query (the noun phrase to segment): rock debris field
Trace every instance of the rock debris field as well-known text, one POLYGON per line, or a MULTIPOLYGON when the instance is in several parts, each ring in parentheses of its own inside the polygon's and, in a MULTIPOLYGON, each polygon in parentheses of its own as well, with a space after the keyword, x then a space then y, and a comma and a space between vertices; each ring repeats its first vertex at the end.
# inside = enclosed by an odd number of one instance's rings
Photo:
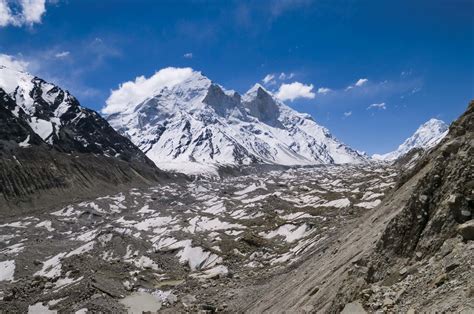
POLYGON ((396 169, 386 166, 373 164, 307 167, 267 171, 263 173, 220 178, 198 178, 183 184, 165 184, 146 189, 135 189, 31 215, 27 217, 10 218, 0 224, 0 308, 8 312, 54 313, 59 312, 85 313, 89 311, 123 312, 140 313, 144 311, 212 311, 227 310, 226 300, 232 300, 231 291, 277 275, 307 258, 325 241, 329 241, 338 229, 376 207, 393 185, 398 175, 396 169))

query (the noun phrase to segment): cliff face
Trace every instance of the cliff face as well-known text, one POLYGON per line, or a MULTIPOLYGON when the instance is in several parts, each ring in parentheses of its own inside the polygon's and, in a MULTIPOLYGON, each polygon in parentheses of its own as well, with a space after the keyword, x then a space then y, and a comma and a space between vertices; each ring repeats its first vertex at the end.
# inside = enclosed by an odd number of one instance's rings
POLYGON ((380 206, 365 215, 350 228, 341 231, 338 239, 317 251, 298 268, 274 279, 268 284, 251 289, 235 302, 236 308, 242 308, 239 302, 246 298, 253 300, 244 310, 259 312, 305 311, 326 312, 389 311, 402 312, 411 310, 436 311, 474 311, 474 279, 472 275, 473 249, 473 205, 474 102, 470 102, 466 112, 450 126, 448 135, 401 178, 396 188, 385 199, 380 206))

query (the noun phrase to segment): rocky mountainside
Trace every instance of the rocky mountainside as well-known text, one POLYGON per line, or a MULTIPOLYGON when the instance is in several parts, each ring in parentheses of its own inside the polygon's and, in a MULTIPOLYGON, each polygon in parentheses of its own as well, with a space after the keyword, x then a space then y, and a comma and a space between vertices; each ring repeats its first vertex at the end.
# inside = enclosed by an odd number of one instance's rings
POLYGON ((413 150, 429 150, 440 142, 446 135, 448 131, 448 125, 442 121, 437 119, 432 118, 417 129, 414 134, 404 141, 395 151, 381 155, 375 154, 371 157, 376 160, 391 161, 396 160, 406 155, 413 150))
POLYGON ((341 231, 338 239, 324 248, 300 266, 266 284, 258 285, 246 291, 233 303, 237 309, 255 312, 266 312, 295 311, 359 313, 379 311, 408 312, 474 312, 474 277, 472 272, 474 251, 473 197, 474 111, 474 102, 471 102, 465 114, 450 126, 448 135, 431 151, 423 156, 409 174, 402 177, 395 188, 374 211, 370 212, 352 227, 341 231))
POLYGON ((158 169, 131 141, 120 135, 97 113, 81 106, 75 97, 59 87, 27 73, 0 66, 0 165, 0 208, 12 207, 18 200, 21 208, 29 207, 23 201, 31 202, 31 195, 45 196, 44 192, 53 189, 77 189, 77 196, 95 186, 109 185, 111 189, 114 185, 137 180, 143 182, 156 179, 159 175, 158 169))
POLYGON ((235 92, 226 90, 198 72, 192 71, 189 76, 174 85, 153 89, 153 93, 140 103, 127 105, 125 111, 111 114, 107 119, 114 128, 127 137, 141 149, 161 168, 188 173, 214 172, 221 166, 234 166, 250 164, 307 165, 320 164, 349 163, 360 163, 366 161, 366 157, 335 139, 328 130, 318 124, 308 115, 299 113, 287 106, 258 84, 242 96, 235 92))

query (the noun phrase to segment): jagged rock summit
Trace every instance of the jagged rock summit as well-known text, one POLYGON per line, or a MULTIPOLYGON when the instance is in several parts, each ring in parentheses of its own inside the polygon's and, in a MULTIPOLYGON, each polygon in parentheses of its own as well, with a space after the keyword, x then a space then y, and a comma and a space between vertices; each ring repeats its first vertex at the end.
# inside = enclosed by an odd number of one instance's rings
POLYGON ((292 109, 279 100, 262 86, 257 84, 242 96, 215 83, 197 71, 190 71, 189 75, 173 85, 159 88, 151 88, 152 92, 139 103, 123 105, 124 110, 111 113, 107 119, 114 128, 127 137, 147 154, 160 168, 189 173, 215 172, 220 166, 235 166, 256 163, 286 165, 301 165, 347 163, 360 163, 367 160, 366 156, 350 148, 333 137, 327 129, 317 124, 309 115, 300 113, 292 109))
POLYGON ((427 150, 435 146, 447 135, 449 126, 444 122, 440 120, 432 118, 417 129, 414 134, 404 141, 395 151, 381 155, 379 154, 375 154, 371 157, 376 160, 393 161, 402 157, 407 154, 411 151, 416 149, 427 150))

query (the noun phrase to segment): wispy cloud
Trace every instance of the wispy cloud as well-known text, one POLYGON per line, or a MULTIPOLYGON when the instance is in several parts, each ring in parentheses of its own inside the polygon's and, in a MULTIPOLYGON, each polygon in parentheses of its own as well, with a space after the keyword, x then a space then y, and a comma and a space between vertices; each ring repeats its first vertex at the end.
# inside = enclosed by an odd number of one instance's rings
POLYGON ((311 99, 315 98, 315 94, 313 91, 313 84, 308 85, 298 82, 294 82, 289 84, 282 84, 276 94, 276 97, 283 101, 287 100, 294 101, 295 99, 302 98, 311 99))
POLYGON ((62 51, 55 54, 55 56, 56 58, 60 58, 59 59, 68 57, 70 54, 70 52, 68 51, 62 51))
POLYGON ((187 59, 192 59, 193 57, 193 53, 191 52, 187 52, 189 53, 186 53, 182 56, 187 59))
MULTIPOLYGON (((327 93, 318 93, 317 101, 317 105, 322 106, 332 106, 347 107, 346 111, 350 111, 354 108, 359 107, 367 108, 367 104, 381 103, 379 99, 394 101, 402 99, 411 96, 413 90, 417 91, 421 89, 423 85, 423 79, 414 75, 407 77, 402 77, 398 76, 381 81, 376 81, 368 79, 366 81, 363 79, 357 80, 348 86, 354 86, 349 89, 347 87, 331 88, 331 91, 327 93), (359 87, 355 85, 359 82, 359 87)), ((384 107, 388 108, 387 103, 384 107)), ((373 106, 371 109, 375 109, 373 106)))
POLYGON ((294 78, 295 74, 293 73, 288 73, 282 72, 281 74, 280 72, 279 79, 282 80, 288 80, 294 78))
POLYGON ((276 81, 273 79, 275 79, 275 75, 273 74, 267 74, 262 80, 262 82, 266 85, 271 85, 276 84, 276 81))
POLYGON ((345 118, 346 116, 346 118, 351 116, 352 115, 352 111, 347 111, 349 112, 344 112, 343 114, 345 118))
POLYGON ((381 109, 385 110, 386 109, 386 105, 385 102, 381 102, 383 103, 374 103, 368 106, 367 109, 367 110, 374 109, 381 109))
POLYGON ((319 87, 321 88, 318 88, 317 93, 319 94, 323 94, 323 95, 328 93, 332 91, 330 88, 323 87, 319 87))

